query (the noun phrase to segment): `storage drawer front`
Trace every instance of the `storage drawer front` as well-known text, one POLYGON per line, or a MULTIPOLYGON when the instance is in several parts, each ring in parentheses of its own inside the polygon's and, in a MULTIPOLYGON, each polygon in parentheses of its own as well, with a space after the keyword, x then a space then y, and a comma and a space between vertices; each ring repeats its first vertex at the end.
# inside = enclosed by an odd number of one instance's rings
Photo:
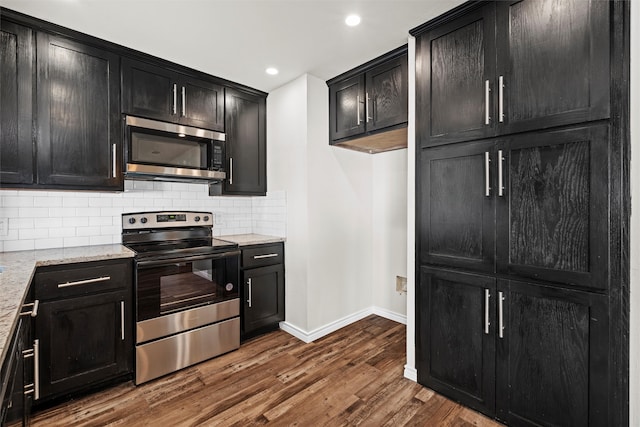
POLYGON ((131 279, 131 260, 124 260, 117 262, 97 262, 74 264, 38 269, 35 275, 35 298, 41 300, 48 300, 111 290, 115 289, 126 288, 131 279))
POLYGON ((277 244, 271 244, 242 250, 242 261, 243 269, 284 263, 284 250, 282 242, 277 244))

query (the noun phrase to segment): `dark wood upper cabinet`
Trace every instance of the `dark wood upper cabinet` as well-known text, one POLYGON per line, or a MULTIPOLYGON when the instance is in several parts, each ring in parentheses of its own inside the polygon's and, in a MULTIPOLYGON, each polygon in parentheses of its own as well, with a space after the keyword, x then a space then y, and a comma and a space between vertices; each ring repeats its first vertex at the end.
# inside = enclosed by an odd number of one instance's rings
POLYGON ((603 290, 608 287, 608 238, 609 196, 608 192, 609 160, 609 133, 607 124, 552 132, 548 131, 512 137, 497 145, 496 161, 503 164, 495 170, 503 174, 498 180, 504 187, 502 195, 497 197, 497 259, 499 272, 529 278, 603 290))
POLYGON ((420 169, 423 177, 419 185, 419 198, 420 222, 429 226, 420 228, 420 263, 452 266, 478 271, 495 272, 495 208, 494 185, 495 173, 491 171, 490 158, 493 154, 494 142, 475 142, 477 143, 440 147, 428 150, 422 149, 420 155, 420 169))
POLYGON ((124 59, 122 69, 123 93, 123 112, 128 114, 218 131, 224 131, 224 88, 219 84, 172 71, 167 68, 131 59, 124 59))
POLYGON ((550 288, 525 282, 498 280, 498 306, 498 327, 503 329, 497 333, 496 388, 497 418, 510 425, 545 426, 591 425, 596 426, 610 425, 607 398, 609 394, 608 321, 607 296, 592 293, 550 288))
POLYGON ((32 184, 35 178, 33 168, 33 133, 32 129, 34 80, 33 67, 35 50, 33 32, 30 28, 19 25, 9 21, 0 20, 0 100, 0 167, 0 186, 7 184, 32 184))
POLYGON ((497 25, 496 38, 498 42, 497 89, 499 134, 503 134, 609 118, 609 55, 609 2, 594 0, 564 0, 561 6, 553 0, 522 0, 497 2, 497 25), (504 114, 500 118, 500 105, 504 114), (503 85, 500 89, 501 78, 503 85))
POLYGON ((417 92, 418 115, 425 119, 418 122, 419 145, 426 146, 487 137, 495 133, 493 118, 493 104, 490 91, 495 73, 495 4, 488 4, 483 7, 437 28, 420 37, 416 44, 417 92))
POLYGON ((429 118, 418 124, 418 138, 421 146, 430 146, 603 119, 609 117, 609 2, 568 0, 560 8, 554 0, 521 0, 489 3, 433 29, 419 37, 417 44, 417 115, 429 118))
POLYGON ((418 331, 422 331, 417 338, 417 365, 426 369, 418 369, 418 382, 486 414, 492 416, 495 412, 495 354, 496 310, 491 298, 495 298, 496 280, 490 277, 430 268, 422 267, 420 283, 416 295, 418 331))
POLYGON ((363 151, 376 152, 406 147, 406 131, 402 135, 387 137, 389 143, 382 142, 382 136, 377 140, 369 138, 363 143, 361 138, 376 135, 383 131, 395 130, 406 127, 408 116, 408 64, 407 46, 405 45, 367 63, 327 81, 329 89, 329 106, 330 144, 363 151), (396 140, 404 138, 399 145, 396 140))
POLYGON ((227 178, 223 184, 223 193, 231 195, 265 195, 267 190, 266 179, 266 97, 237 90, 227 89, 225 100, 226 155, 227 161, 227 178))
POLYGON ((122 190, 123 180, 121 169, 122 140, 120 122, 120 99, 119 56, 108 51, 45 33, 39 32, 37 36, 37 165, 39 184, 64 188, 122 190))

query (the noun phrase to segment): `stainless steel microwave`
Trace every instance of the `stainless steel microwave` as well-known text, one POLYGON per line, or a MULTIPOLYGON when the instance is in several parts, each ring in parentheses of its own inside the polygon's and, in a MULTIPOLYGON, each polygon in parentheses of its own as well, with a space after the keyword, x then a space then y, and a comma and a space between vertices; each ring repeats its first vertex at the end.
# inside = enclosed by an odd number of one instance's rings
POLYGON ((125 116, 125 123, 125 177, 136 179, 179 181, 193 181, 220 182, 226 178, 225 166, 225 134, 213 131, 131 116, 125 116))

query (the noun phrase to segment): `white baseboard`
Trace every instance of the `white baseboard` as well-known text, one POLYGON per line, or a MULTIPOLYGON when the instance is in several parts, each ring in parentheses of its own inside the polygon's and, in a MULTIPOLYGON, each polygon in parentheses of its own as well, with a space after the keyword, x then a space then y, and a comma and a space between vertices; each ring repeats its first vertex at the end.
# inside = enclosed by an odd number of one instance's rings
POLYGON ((310 343, 350 324, 360 320, 372 314, 374 314, 401 323, 406 324, 406 316, 378 307, 370 307, 332 322, 308 332, 288 322, 280 322, 280 329, 290 334, 306 343, 310 343))
POLYGON ((405 364, 404 371, 404 377, 415 382, 417 382, 417 370, 413 367, 406 365, 405 364))

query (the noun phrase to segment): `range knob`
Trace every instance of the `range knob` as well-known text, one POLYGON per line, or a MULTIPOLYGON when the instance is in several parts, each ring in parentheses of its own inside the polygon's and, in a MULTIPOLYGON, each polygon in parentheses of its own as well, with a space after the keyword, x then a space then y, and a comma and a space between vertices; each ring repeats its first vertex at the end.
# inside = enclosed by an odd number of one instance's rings
POLYGON ((201 216, 195 216, 194 220, 196 221, 194 222, 199 222, 201 218, 199 217, 201 216))
POLYGON ((203 219, 203 221, 207 222, 208 220, 209 222, 209 216, 204 216, 203 219))
POLYGON ((141 223, 143 224, 147 223, 147 219, 146 217, 142 217, 140 220, 141 223))
POLYGON ((136 221, 136 219, 132 217, 128 219, 129 224, 134 224, 136 221))

